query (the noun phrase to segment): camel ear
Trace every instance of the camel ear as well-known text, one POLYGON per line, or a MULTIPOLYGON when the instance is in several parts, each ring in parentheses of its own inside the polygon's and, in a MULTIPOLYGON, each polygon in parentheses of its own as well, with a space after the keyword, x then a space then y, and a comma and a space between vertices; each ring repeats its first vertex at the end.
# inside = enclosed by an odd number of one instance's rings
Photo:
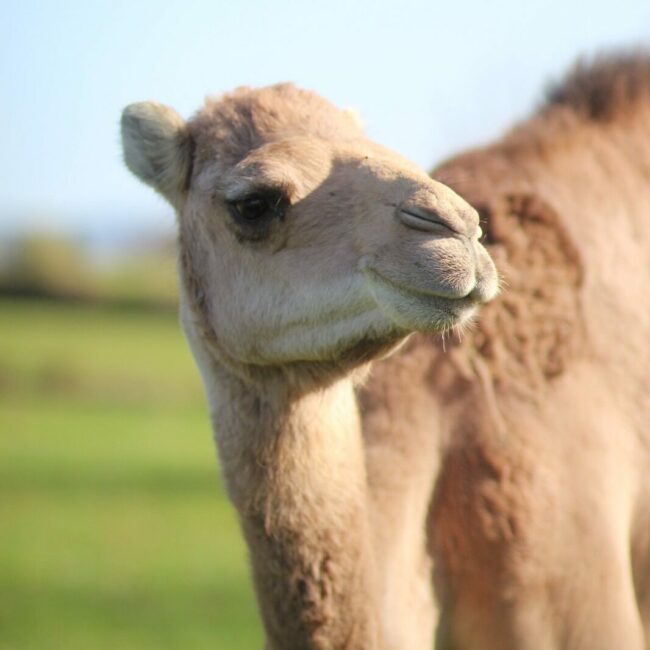
POLYGON ((159 103, 151 102, 141 102, 129 105, 123 111, 121 121, 121 133, 124 159, 128 169, 144 182, 160 192, 174 207, 178 207, 187 191, 191 169, 192 145, 186 122, 176 111, 159 103))

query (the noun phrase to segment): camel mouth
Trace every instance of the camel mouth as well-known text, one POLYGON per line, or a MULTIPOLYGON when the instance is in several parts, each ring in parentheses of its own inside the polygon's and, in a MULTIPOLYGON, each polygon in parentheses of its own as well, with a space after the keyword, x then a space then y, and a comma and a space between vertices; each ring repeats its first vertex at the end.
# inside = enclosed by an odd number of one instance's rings
POLYGON ((461 295, 457 295, 448 290, 440 289, 417 287, 407 284, 401 283, 393 279, 371 266, 368 265, 363 267, 363 271, 366 276, 387 284, 404 293, 419 296, 430 298, 434 298, 454 303, 465 300, 472 302, 480 302, 470 296, 473 296, 474 288, 461 295))
POLYGON ((473 295, 471 291, 465 296, 455 297, 430 291, 424 291, 419 288, 402 286, 369 267, 365 267, 364 272, 370 290, 379 307, 389 319, 401 328, 413 331, 421 331, 425 332, 442 331, 465 322, 473 316, 481 303, 473 295))

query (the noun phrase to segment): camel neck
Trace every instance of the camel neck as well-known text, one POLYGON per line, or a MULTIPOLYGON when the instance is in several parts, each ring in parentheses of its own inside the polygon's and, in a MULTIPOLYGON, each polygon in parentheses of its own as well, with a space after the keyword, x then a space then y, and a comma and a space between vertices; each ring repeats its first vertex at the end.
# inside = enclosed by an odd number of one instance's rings
POLYGON ((319 639, 340 639, 334 647, 366 650, 376 648, 372 598, 373 557, 370 543, 367 486, 360 424, 353 386, 349 379, 341 379, 324 388, 297 395, 276 380, 263 385, 250 385, 224 373, 216 373, 211 401, 222 468, 230 496, 238 510, 243 531, 249 544, 257 593, 271 648, 320 648, 319 639))
POLYGON ((255 481, 264 480, 265 484, 270 480, 282 485, 284 476, 290 476, 294 486, 307 490, 319 477, 331 484, 339 468, 363 461, 359 417, 352 381, 340 379, 329 386, 302 393, 291 389, 277 378, 261 383, 247 383, 223 370, 217 373, 209 398, 215 425, 215 435, 228 486, 235 504, 247 510, 256 510, 256 505, 250 502, 255 481), (308 473, 302 478, 297 474, 304 470, 308 473))

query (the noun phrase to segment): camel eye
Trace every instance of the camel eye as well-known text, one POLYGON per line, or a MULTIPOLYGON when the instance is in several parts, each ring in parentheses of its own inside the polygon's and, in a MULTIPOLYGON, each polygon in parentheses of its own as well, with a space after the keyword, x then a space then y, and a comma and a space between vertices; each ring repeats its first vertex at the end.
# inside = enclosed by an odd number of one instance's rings
POLYGON ((229 221, 230 227, 234 228, 235 233, 238 238, 256 241, 264 240, 272 231, 276 222, 284 220, 287 204, 286 200, 280 192, 272 191, 258 191, 233 200, 227 200, 226 204, 231 217, 229 221))
POLYGON ((246 221, 255 221, 265 216, 269 211, 270 205, 268 199, 259 195, 253 195, 232 204, 237 213, 238 217, 246 221))

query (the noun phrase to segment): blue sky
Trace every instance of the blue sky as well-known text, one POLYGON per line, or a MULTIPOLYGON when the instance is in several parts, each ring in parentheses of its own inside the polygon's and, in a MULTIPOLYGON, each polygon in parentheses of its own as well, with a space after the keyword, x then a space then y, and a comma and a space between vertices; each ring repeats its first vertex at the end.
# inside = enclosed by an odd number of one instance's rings
POLYGON ((56 231, 89 232, 118 228, 172 228, 173 218, 166 204, 127 173, 120 160, 118 124, 121 107, 135 100, 154 99, 170 104, 189 117, 207 94, 218 94, 239 85, 261 85, 289 79, 319 92, 342 107, 353 107, 360 111, 370 136, 428 168, 448 154, 496 136, 539 101, 546 82, 559 76, 578 55, 622 45, 650 44, 650 2, 646 0, 592 0, 588 3, 566 0, 501 0, 465 2, 355 0, 319 2, 280 0, 182 1, 5 0, 0 7, 0 113, 3 129, 0 163, 0 232, 39 228, 56 231))

